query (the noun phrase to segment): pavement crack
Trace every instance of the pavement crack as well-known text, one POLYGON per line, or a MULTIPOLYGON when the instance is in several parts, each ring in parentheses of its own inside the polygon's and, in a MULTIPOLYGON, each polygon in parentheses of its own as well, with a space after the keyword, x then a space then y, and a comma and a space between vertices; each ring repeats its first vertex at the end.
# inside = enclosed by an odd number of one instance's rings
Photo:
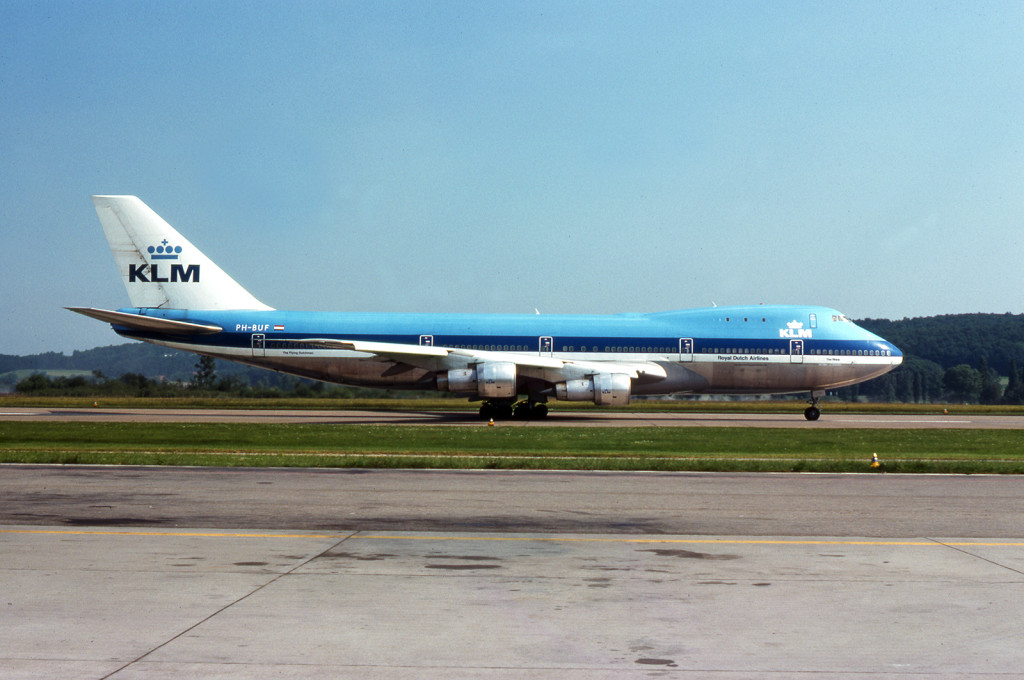
POLYGON ((951 549, 971 557, 988 563, 992 565, 1019 575, 1024 576, 1024 571, 995 561, 967 550, 960 546, 932 538, 926 539, 932 541, 937 544, 951 549))
POLYGON ((151 649, 108 674, 103 676, 98 680, 108 680, 123 671, 184 636, 215 617, 265 589, 284 577, 291 574, 327 553, 337 548, 356 535, 359 531, 354 531, 342 537, 336 542, 288 569, 276 575, 264 583, 225 605, 151 649))

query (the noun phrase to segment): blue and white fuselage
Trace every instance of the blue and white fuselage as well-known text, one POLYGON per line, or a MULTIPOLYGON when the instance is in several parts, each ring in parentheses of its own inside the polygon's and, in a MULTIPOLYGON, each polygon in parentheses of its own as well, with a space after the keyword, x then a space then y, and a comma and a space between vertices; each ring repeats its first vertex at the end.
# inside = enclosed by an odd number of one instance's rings
MULTIPOLYGON (((813 403, 825 390, 850 385, 884 374, 900 364, 903 356, 896 347, 826 307, 775 305, 709 308, 653 313, 602 315, 333 313, 277 310, 262 305, 135 197, 93 197, 134 306, 114 311, 84 308, 73 310, 108 322, 123 336, 320 380, 364 386, 457 392, 485 402, 482 415, 507 415, 521 396, 516 415, 543 415, 548 399, 626 405, 631 395, 811 393, 813 403)), ((805 413, 811 420, 818 417, 816 402, 805 413)))

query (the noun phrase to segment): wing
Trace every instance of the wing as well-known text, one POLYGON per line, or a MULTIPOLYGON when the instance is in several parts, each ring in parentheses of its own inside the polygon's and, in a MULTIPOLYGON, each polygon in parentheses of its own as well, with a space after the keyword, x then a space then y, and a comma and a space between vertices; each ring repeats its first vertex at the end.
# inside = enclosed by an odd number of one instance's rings
POLYGON ((592 376, 598 374, 615 374, 626 375, 632 380, 654 382, 667 377, 665 369, 655 362, 580 361, 512 352, 477 350, 449 347, 324 338, 304 338, 283 341, 326 349, 354 351, 431 371, 440 371, 462 369, 488 363, 514 364, 520 376, 555 383, 592 376))

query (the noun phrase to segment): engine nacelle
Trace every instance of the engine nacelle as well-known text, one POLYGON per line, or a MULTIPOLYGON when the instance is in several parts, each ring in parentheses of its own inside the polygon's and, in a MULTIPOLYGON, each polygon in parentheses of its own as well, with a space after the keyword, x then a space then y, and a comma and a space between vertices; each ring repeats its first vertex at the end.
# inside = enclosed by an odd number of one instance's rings
POLYGON ((517 393, 516 388, 516 364, 509 362, 491 362, 480 364, 476 368, 454 369, 437 375, 437 385, 439 390, 464 393, 475 393, 482 397, 489 398, 515 398, 517 393))
POLYGON ((490 398, 513 398, 517 397, 516 382, 516 364, 509 362, 482 363, 477 367, 478 385, 478 394, 483 397, 490 398))
POLYGON ((631 381, 629 376, 624 374, 597 374, 586 378, 566 381, 555 385, 556 399, 566 401, 591 401, 598 405, 621 406, 628 404, 631 392, 631 381))
POLYGON ((478 380, 476 369, 455 369, 437 375, 437 385, 439 390, 460 393, 476 393, 478 380))
POLYGON ((564 401, 594 401, 594 384, 592 379, 588 378, 582 379, 569 380, 555 385, 555 396, 557 400, 564 401))

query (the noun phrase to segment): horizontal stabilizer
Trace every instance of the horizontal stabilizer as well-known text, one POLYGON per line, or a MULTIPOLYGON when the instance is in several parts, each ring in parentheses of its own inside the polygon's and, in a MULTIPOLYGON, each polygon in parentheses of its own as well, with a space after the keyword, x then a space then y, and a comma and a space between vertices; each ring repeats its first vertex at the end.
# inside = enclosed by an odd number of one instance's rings
POLYGON ((79 308, 67 307, 68 310, 119 326, 127 327, 138 330, 163 332, 186 335, 199 334, 211 334, 220 332, 224 329, 219 326, 186 322, 115 311, 90 308, 79 308))

